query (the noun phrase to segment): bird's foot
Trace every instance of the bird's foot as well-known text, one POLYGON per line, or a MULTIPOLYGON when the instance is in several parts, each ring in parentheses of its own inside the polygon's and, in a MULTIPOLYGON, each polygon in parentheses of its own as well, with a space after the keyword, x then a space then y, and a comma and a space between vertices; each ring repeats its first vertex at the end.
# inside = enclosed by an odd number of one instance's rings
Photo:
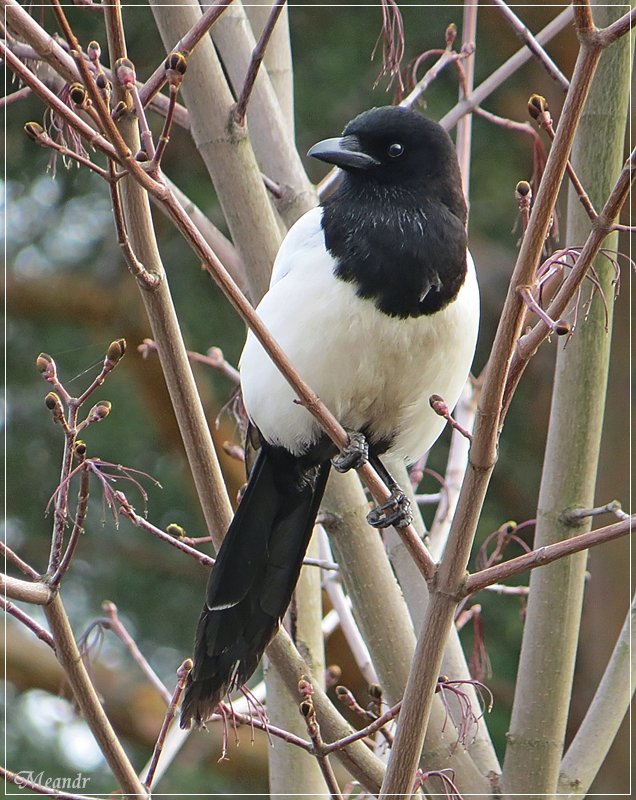
POLYGON ((413 516, 410 502, 402 490, 396 486, 391 491, 391 498, 385 503, 372 509, 367 516, 367 521, 372 527, 380 529, 390 527, 406 527, 412 522, 413 516))
POLYGON ((369 453, 369 449, 367 441, 365 437, 362 433, 354 431, 349 431, 349 443, 340 451, 339 455, 333 458, 331 463, 336 470, 341 473, 345 473, 351 469, 357 469, 362 466, 368 461, 369 453))

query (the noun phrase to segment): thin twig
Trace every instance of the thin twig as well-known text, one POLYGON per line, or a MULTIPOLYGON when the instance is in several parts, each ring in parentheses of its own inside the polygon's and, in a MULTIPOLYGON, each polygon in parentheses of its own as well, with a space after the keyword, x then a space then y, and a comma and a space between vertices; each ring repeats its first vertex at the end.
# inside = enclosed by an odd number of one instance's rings
MULTIPOLYGON (((575 264, 545 311, 551 319, 559 318, 564 312, 584 279, 606 236, 612 229, 613 223, 623 206, 636 173, 636 148, 626 163, 601 213, 597 218, 575 264)), ((510 366, 501 414, 505 415, 512 395, 529 359, 550 332, 549 326, 540 319, 535 326, 518 340, 517 348, 510 366)))
MULTIPOLYGON (((338 571, 323 575, 323 585, 332 606, 338 615, 341 628, 350 650, 363 677, 369 684, 378 683, 378 678, 369 651, 353 614, 349 600, 345 594, 338 571)), ((317 528, 320 534, 319 545, 321 558, 325 561, 334 561, 327 533, 322 525, 317 528)))
MULTIPOLYGON (((456 507, 462 483, 467 467, 470 444, 470 440, 458 431, 454 430, 451 437, 451 441, 444 479, 444 491, 439 493, 439 504, 429 532, 429 548, 434 558, 441 558, 456 507)), ((463 429, 472 433, 474 425, 477 402, 477 392, 470 377, 454 410, 456 419, 463 429)))
POLYGON ((0 774, 6 781, 14 784, 20 789, 27 789, 40 794, 54 797, 60 800, 94 800, 94 795, 91 797, 63 791, 45 786, 34 781, 27 777, 28 774, 33 774, 34 771, 26 773, 23 771, 16 773, 0 765, 0 774))
MULTIPOLYGON (((205 355, 194 351, 187 351, 188 359, 193 363, 200 363, 213 368, 219 371, 227 377, 234 383, 238 385, 240 381, 240 376, 238 370, 225 360, 224 355, 221 349, 217 347, 210 347, 205 355)), ((146 338, 138 347, 138 350, 145 359, 150 352, 157 352, 158 348, 156 343, 151 339, 146 338)))
POLYGON ((307 557, 303 559, 303 565, 312 566, 317 567, 324 570, 329 571, 340 572, 340 567, 336 562, 328 560, 312 558, 307 557))
POLYGON ((461 591, 462 596, 467 596, 483 589, 492 584, 509 578, 520 573, 552 562, 559 559, 621 537, 631 533, 636 516, 631 516, 626 519, 605 527, 546 546, 505 562, 487 568, 471 575, 467 578, 461 591))
POLYGON ((172 696, 140 650, 133 638, 130 635, 121 621, 118 615, 118 610, 115 604, 109 601, 105 601, 102 605, 102 610, 106 613, 108 622, 108 627, 126 647, 135 662, 150 682, 157 690, 167 704, 170 704, 172 696))
POLYGON ((89 474, 88 470, 81 471, 80 482, 80 486, 78 494, 77 505, 73 527, 67 546, 66 550, 60 561, 59 565, 52 577, 50 583, 52 587, 57 587, 68 569, 81 535, 84 531, 84 524, 88 507, 89 489, 89 474))
POLYGON ((353 742, 370 736, 385 726, 389 722, 397 717, 400 711, 402 704, 401 700, 367 726, 347 736, 333 742, 329 743, 323 745, 323 752, 330 753, 345 747, 353 742))
MULTIPOLYGON (((192 53, 198 43, 208 32, 226 8, 231 4, 232 0, 215 0, 202 14, 195 25, 172 47, 172 52, 178 51, 192 53)), ((157 93, 161 90, 167 79, 164 63, 162 63, 155 70, 139 91, 140 100, 145 107, 157 93)))
POLYGON ((450 428, 456 431, 466 438, 470 442, 472 442, 472 433, 464 427, 452 417, 449 407, 441 396, 434 394, 429 399, 429 404, 434 412, 435 413, 445 419, 450 428))
POLYGON ((553 321, 535 299, 532 292, 532 287, 526 286, 519 286, 518 291, 528 310, 544 321, 551 331, 559 335, 565 335, 571 332, 571 326, 564 320, 553 321))
POLYGON ((0 607, 4 609, 6 613, 10 614, 32 631, 39 639, 55 650, 55 643, 53 638, 49 632, 45 629, 35 620, 25 612, 3 597, 0 597, 0 607))
POLYGON ((275 0, 258 42, 253 52, 245 79, 239 98, 233 111, 234 120, 240 126, 244 126, 247 110, 247 106, 269 41, 277 21, 283 9, 286 0, 275 0))
POLYGON ((61 561, 64 536, 68 518, 68 497, 70 483, 68 479, 71 471, 76 434, 78 408, 69 406, 67 411, 64 446, 59 486, 59 490, 56 494, 54 506, 54 522, 49 561, 47 572, 53 575, 58 569, 61 561))
POLYGON ((315 756, 330 794, 332 800, 343 800, 333 769, 325 752, 319 725, 316 717, 316 713, 311 694, 308 694, 300 705, 301 713, 305 721, 308 733, 312 742, 315 756))
POLYGON ((148 793, 141 783, 107 717, 83 662, 62 601, 58 593, 44 609, 56 647, 56 655, 66 674, 84 718, 97 742, 108 764, 124 793, 143 798, 148 798, 148 793))
POLYGON ((5 107, 13 103, 26 98, 30 96, 32 93, 31 87, 26 86, 10 94, 0 98, 0 108, 5 107))
POLYGON ((502 584, 492 584, 484 587, 484 590, 488 591, 494 594, 505 596, 510 596, 527 597, 529 593, 529 587, 524 585, 514 586, 510 586, 502 584))
MULTIPOLYGON (((570 160, 568 159, 566 169, 570 181, 577 194, 579 200, 592 223, 597 219, 598 214, 589 196, 578 177, 574 168, 570 160)), ((537 121, 541 128, 547 132, 552 142, 556 136, 550 114, 548 110, 547 103, 545 103, 545 112, 537 117, 537 121)), ((611 228, 621 232, 633 232, 635 227, 616 223, 611 228)))
POLYGON ((155 774, 163 748, 168 731, 175 717, 181 696, 184 689, 187 678, 192 669, 193 664, 192 660, 188 658, 181 665, 177 671, 177 683, 174 691, 172 695, 168 695, 169 703, 160 732, 154 747, 153 752, 144 783, 150 791, 155 774))
POLYGON ((118 505, 121 512, 132 524, 139 528, 148 532, 194 558, 205 567, 211 568, 216 561, 212 558, 158 528, 136 513, 122 491, 116 491, 113 496, 118 505))
MULTIPOLYGON (((474 89, 469 98, 462 100, 439 120, 440 124, 446 130, 451 130, 463 115, 471 112, 475 107, 479 105, 526 62, 533 56, 531 52, 525 45, 499 67, 493 73, 474 89)), ((541 44, 547 43, 571 22, 573 13, 572 6, 568 6, 537 34, 536 39, 541 44)))
POLYGON ((109 178, 107 171, 80 153, 76 152, 70 148, 63 145, 51 138, 43 128, 37 122, 30 122, 25 125, 25 131, 29 137, 39 145, 45 148, 49 148, 55 151, 61 155, 64 160, 68 159, 73 160, 78 164, 86 167, 107 181, 109 178))
POLYGON ((109 161, 109 185, 112 209, 118 243, 120 247, 129 270, 142 287, 151 290, 156 289, 162 281, 162 276, 157 273, 148 271, 134 253, 126 228, 125 219, 121 203, 119 188, 119 182, 116 178, 112 161, 109 161))
POLYGON ((504 0, 491 0, 500 10, 517 35, 524 43, 545 69, 548 74, 561 88, 566 93, 569 86, 569 81, 554 62, 549 55, 522 21, 512 10, 504 0))
MULTIPOLYGON (((461 68, 462 80, 460 84, 460 101, 469 98, 474 86, 474 72, 475 66, 474 45, 476 34, 478 4, 471 2, 464 2, 462 36, 462 51, 469 53, 463 63, 456 62, 456 66, 461 68)), ((456 146, 458 160, 465 198, 469 199, 472 129, 472 115, 468 114, 459 120, 457 127, 456 146)))
POLYGON ((119 155, 111 143, 98 133, 42 83, 37 76, 26 67, 0 39, 0 56, 17 76, 32 89, 34 93, 49 107, 62 117, 73 128, 94 147, 121 164, 119 155))
POLYGON ((0 540, 0 555, 4 557, 7 561, 11 561, 20 571, 37 581, 40 577, 38 572, 26 562, 22 559, 4 542, 0 540))
POLYGON ((603 515, 607 513, 611 513, 622 520, 628 519, 629 515, 623 511, 621 503, 617 500, 613 500, 608 503, 594 508, 577 508, 569 510, 563 514, 564 519, 569 523, 577 522, 591 517, 603 515))

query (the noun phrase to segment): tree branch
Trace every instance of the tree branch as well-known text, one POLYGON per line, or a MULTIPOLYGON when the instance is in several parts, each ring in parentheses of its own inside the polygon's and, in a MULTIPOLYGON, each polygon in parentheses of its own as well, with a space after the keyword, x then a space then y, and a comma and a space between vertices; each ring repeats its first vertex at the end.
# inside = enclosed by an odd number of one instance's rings
POLYGON ((539 548, 516 558, 484 569, 469 576, 465 582, 461 594, 467 596, 482 590, 495 583, 508 579, 513 576, 531 569, 548 564, 559 559, 632 533, 632 526, 636 520, 636 516, 632 516, 608 526, 539 548))
POLYGON ((34 633, 36 637, 48 645, 55 651, 55 644, 53 638, 50 633, 31 617, 19 608, 9 601, 7 601, 4 597, 0 597, 0 606, 7 613, 11 615, 34 633))
POLYGON ((600 55, 598 48, 582 45, 564 107, 556 139, 550 153, 517 261, 485 374, 468 469, 431 600, 427 609, 405 695, 403 708, 381 793, 382 798, 395 794, 405 794, 411 789, 429 717, 433 694, 441 663, 443 648, 451 626, 456 605, 455 594, 462 581, 475 531, 492 471, 496 462, 500 412, 504 388, 510 362, 525 316, 525 307, 518 295, 517 286, 531 283, 543 246, 578 122, 600 55))
POLYGON ((37 605, 45 605, 51 602, 54 596, 53 592, 47 584, 39 582, 32 583, 21 579, 14 578, 10 576, 0 573, 0 591, 4 596, 9 597, 14 600, 30 603, 37 605))
MULTIPOLYGON (((462 31, 462 50, 466 49, 468 53, 462 64, 457 66, 462 70, 463 78, 460 84, 460 100, 469 97, 474 87, 474 80, 475 62, 474 47, 477 25, 477 3, 465 2, 464 5, 462 31), (467 50, 472 45, 473 53, 467 50)), ((472 115, 466 114, 458 122, 456 136, 456 148, 465 197, 468 203, 470 187, 471 144, 472 134, 472 115)))
MULTIPOLYGON (((43 795, 55 797, 58 800, 94 800, 94 796, 89 796, 66 792, 51 788, 38 783, 27 777, 24 771, 16 773, 0 765, 0 774, 6 781, 15 784, 20 789, 26 789, 43 795)), ((31 772, 26 774, 32 774, 31 772)))
POLYGON ((65 671, 82 714, 98 744, 110 768, 124 792, 146 799, 149 794, 139 780, 106 715, 85 667, 72 632, 61 597, 57 595, 43 608, 55 642, 56 656, 65 671))
MULTIPOLYGON (((213 0, 187 32, 179 38, 178 42, 173 47, 166 42, 166 51, 171 52, 186 52, 190 55, 201 40, 209 31, 225 10, 232 2, 232 0, 213 0)), ((165 70, 162 62, 154 71, 150 77, 140 89, 139 94, 142 104, 146 106, 165 84, 166 80, 165 70)))
POLYGON ((267 46, 277 21, 283 9, 286 0, 274 0, 270 14, 252 54, 247 74, 242 89, 234 110, 234 116, 237 123, 242 126, 245 124, 245 120, 249 99, 260 67, 264 57, 267 46))
POLYGON ((605 28, 597 31, 597 35, 600 45, 605 47, 611 44, 619 38, 630 32, 634 26, 636 19, 636 9, 633 9, 605 28))
POLYGON ((568 80, 528 28, 522 21, 512 10, 504 0, 491 0, 501 11, 504 18, 508 21, 515 32, 545 69, 548 74, 560 87, 566 93, 570 85, 568 80))
POLYGON ((627 711, 636 685, 636 676, 634 672, 634 660, 630 652, 636 631, 636 600, 633 600, 619 636, 596 692, 579 728, 561 762, 558 789, 559 794, 570 800, 586 795, 603 762, 627 711))
MULTIPOLYGON (((526 62, 532 58, 532 52, 525 45, 498 68, 491 75, 475 88, 470 97, 461 101, 438 121, 447 130, 451 130, 463 115, 470 112, 479 105, 526 62)), ((542 45, 548 42, 571 22, 573 14, 572 6, 568 6, 536 35, 536 40, 542 45)))

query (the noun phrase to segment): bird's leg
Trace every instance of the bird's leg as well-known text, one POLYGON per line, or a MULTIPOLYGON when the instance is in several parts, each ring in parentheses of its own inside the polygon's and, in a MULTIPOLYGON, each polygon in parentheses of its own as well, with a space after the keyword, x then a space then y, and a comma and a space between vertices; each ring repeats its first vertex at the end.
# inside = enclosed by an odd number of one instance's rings
POLYGON ((406 527, 412 522, 413 516, 410 502, 401 488, 388 471, 380 459, 371 452, 369 456, 369 460, 391 493, 391 497, 383 504, 372 509, 367 516, 368 523, 374 528, 399 527, 406 527))
POLYGON ((344 473, 352 469, 357 469, 367 462, 369 457, 369 449, 366 437, 362 433, 355 431, 347 431, 349 437, 349 441, 347 445, 343 447, 339 454, 333 458, 331 462, 337 472, 344 473))

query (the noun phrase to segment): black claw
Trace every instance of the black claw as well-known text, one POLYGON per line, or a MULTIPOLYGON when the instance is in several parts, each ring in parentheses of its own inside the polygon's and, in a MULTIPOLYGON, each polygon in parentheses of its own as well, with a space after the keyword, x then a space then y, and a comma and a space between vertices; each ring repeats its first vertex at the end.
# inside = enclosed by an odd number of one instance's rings
POLYGON ((339 473, 344 473, 352 469, 357 469, 362 466, 368 461, 369 453, 368 443, 365 437, 361 432, 349 432, 349 443, 341 450, 340 454, 332 459, 332 465, 339 473))
POLYGON ((397 527, 406 527, 412 522, 413 516, 410 501, 398 486, 391 491, 391 497, 386 503, 371 510, 367 516, 367 520, 370 525, 376 528, 397 527))

